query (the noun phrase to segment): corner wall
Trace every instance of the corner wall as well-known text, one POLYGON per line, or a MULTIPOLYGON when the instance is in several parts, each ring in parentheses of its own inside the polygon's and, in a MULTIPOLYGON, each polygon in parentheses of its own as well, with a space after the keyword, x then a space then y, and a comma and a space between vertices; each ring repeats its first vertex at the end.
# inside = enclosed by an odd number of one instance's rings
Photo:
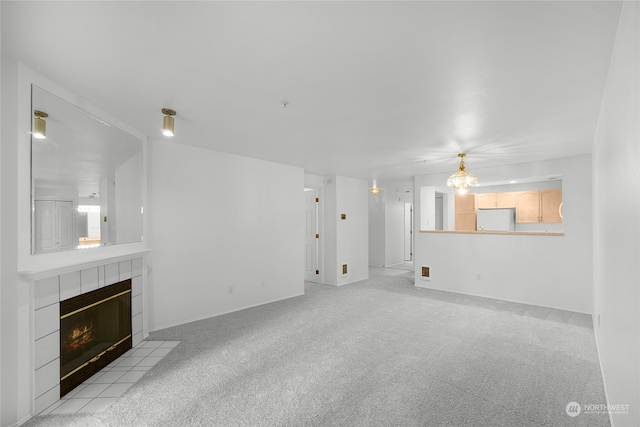
POLYGON ((28 344, 21 336, 30 337, 29 317, 28 313, 29 289, 18 275, 18 209, 19 201, 17 184, 19 179, 18 147, 19 135, 16 124, 18 120, 17 110, 18 98, 18 64, 14 61, 7 61, 4 56, 1 64, 2 74, 2 96, 0 100, 2 104, 1 164, 0 168, 2 185, 2 209, 0 213, 0 226, 2 230, 0 264, 2 268, 0 279, 0 312, 2 316, 0 322, 1 351, 0 360, 0 370, 2 377, 0 392, 2 396, 0 425, 14 425, 24 421, 30 417, 31 386, 20 379, 29 378, 32 361, 19 355, 25 353, 25 347, 28 355, 28 344))
POLYGON ((623 6, 610 66, 593 147, 594 235, 594 327, 609 405, 629 405, 629 410, 624 413, 611 413, 615 427, 640 426, 640 290, 640 189, 640 83, 640 3, 625 0, 623 6))
POLYGON ((368 271, 369 260, 368 253, 368 186, 366 181, 333 175, 325 178, 325 226, 327 236, 325 249, 326 283, 339 286, 369 278, 368 271), (341 268, 343 264, 347 264, 348 273, 343 276, 341 268), (341 220, 341 214, 346 214, 346 220, 341 220))
POLYGON ((149 331, 159 329, 304 294, 304 241, 305 211, 303 170, 299 168, 196 148, 154 139, 149 145, 149 196, 150 246, 153 250, 149 257, 149 289, 147 302, 149 309, 149 331))

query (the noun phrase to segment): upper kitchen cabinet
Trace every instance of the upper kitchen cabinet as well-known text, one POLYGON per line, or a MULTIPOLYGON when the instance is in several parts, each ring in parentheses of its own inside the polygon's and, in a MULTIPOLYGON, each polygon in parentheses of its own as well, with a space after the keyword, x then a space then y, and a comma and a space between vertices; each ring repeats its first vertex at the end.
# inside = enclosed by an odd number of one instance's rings
POLYGON ((485 193, 477 195, 477 209, 487 209, 516 208, 516 192, 501 192, 499 193, 485 193))
POLYGON ((562 223, 562 189, 555 189, 553 190, 542 190, 524 191, 516 192, 516 223, 562 223))

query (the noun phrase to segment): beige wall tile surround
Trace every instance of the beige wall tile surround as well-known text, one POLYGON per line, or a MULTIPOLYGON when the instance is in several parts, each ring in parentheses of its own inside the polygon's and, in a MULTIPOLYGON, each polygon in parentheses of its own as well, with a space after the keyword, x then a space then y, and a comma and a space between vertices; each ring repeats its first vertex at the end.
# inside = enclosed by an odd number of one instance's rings
POLYGON ((142 276, 142 269, 143 265, 142 262, 142 258, 136 258, 131 261, 132 265, 132 277, 142 276))
POLYGON ((100 287, 99 283, 99 279, 98 272, 99 267, 95 267, 87 269, 81 271, 81 292, 86 293, 94 290, 100 287))
POLYGON ((59 329, 59 306, 57 302, 42 308, 35 311, 34 336, 36 340, 43 338, 45 336, 50 334, 59 329))
POLYGON ((142 313, 143 308, 142 295, 140 294, 141 295, 132 296, 131 307, 132 316, 142 313))
POLYGON ((142 295, 142 276, 132 277, 132 296, 142 295))
POLYGON ((35 367, 38 369, 51 361, 56 360, 59 356, 60 334, 58 329, 56 331, 37 340, 35 344, 35 367))
POLYGON ((35 399, 35 413, 37 414, 41 412, 59 400, 60 391, 59 384, 55 386, 55 387, 41 395, 35 399))
POLYGON ((35 370, 35 392, 38 397, 54 387, 60 382, 60 367, 59 360, 58 358, 35 370))
POLYGON ((49 278, 40 280, 35 282, 34 299, 34 307, 36 310, 51 304, 59 302, 59 295, 60 291, 59 286, 59 276, 55 276, 49 278))
POLYGON ((119 280, 119 264, 117 263, 112 263, 104 266, 105 272, 105 279, 106 281, 105 286, 107 286, 118 282, 119 280))
POLYGON ((74 271, 76 272, 69 273, 59 276, 60 280, 60 300, 65 300, 79 295, 82 293, 81 284, 81 278, 80 271, 74 271))
POLYGON ((132 273, 131 260, 125 260, 127 261, 123 261, 119 262, 119 280, 121 281, 129 279, 132 277, 132 273))
POLYGON ((105 270, 104 266, 99 266, 98 269, 98 273, 99 287, 103 287, 106 286, 105 270))

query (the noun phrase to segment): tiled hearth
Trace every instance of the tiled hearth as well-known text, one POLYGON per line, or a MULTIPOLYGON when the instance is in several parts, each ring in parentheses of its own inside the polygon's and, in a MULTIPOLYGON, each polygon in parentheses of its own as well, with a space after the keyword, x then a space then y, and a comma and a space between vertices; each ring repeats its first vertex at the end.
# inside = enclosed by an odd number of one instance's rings
POLYGON ((34 413, 38 414, 56 404, 60 398, 60 301, 107 286, 131 278, 131 306, 132 346, 136 347, 143 342, 143 257, 135 257, 130 259, 106 263, 41 279, 34 282, 34 334, 35 374, 34 413))
POLYGON ((40 415, 54 414, 89 413, 101 412, 114 402, 141 378, 177 345, 180 341, 143 341, 89 379, 65 396, 41 412, 40 415))

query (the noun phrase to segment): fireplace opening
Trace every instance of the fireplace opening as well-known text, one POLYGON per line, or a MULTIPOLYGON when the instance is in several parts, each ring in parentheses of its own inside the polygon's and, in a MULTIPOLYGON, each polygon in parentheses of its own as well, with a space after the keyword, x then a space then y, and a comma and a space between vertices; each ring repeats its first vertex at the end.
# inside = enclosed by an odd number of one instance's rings
POLYGON ((83 294, 60 302, 60 397, 64 396, 87 379, 132 348, 131 299, 131 279, 83 294))

